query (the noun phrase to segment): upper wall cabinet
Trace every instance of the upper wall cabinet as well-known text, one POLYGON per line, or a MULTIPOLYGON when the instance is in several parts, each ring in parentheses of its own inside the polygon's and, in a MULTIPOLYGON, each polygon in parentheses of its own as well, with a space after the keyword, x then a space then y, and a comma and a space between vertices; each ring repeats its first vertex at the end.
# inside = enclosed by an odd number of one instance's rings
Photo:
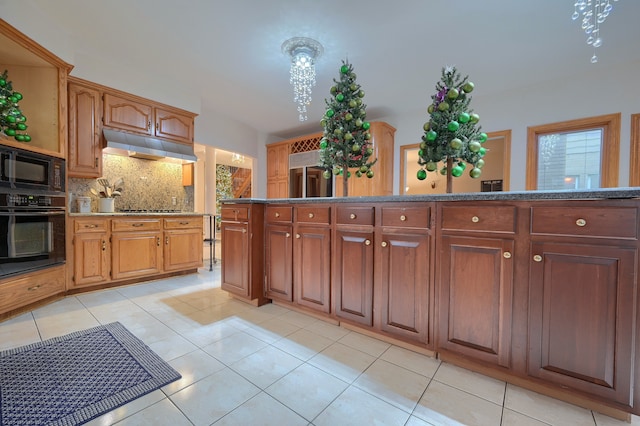
POLYGON ((104 126, 172 140, 183 143, 193 143, 194 135, 194 114, 180 111, 137 98, 118 94, 104 93, 104 126))
POLYGON ((102 175, 102 156, 101 129, 100 124, 102 103, 100 91, 92 86, 76 82, 70 77, 68 86, 69 108, 69 146, 67 160, 69 177, 96 178, 102 175))
POLYGON ((51 53, 0 18, 0 74, 6 69, 14 91, 18 91, 24 96, 18 105, 27 119, 27 133, 32 137, 30 142, 19 142, 2 134, 0 143, 60 157, 66 157, 67 88, 67 76, 73 67, 51 53))

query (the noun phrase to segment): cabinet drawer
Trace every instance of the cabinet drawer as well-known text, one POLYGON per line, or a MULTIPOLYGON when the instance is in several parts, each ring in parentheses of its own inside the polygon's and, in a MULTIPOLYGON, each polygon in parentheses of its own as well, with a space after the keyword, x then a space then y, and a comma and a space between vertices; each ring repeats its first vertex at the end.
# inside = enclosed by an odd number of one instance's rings
POLYGON ((65 283, 64 266, 60 267, 52 268, 26 275, 20 278, 4 280, 0 285, 0 291, 2 295, 0 299, 0 313, 10 311, 48 297, 65 291, 65 283))
POLYGON ((228 206, 221 208, 221 220, 240 221, 244 221, 248 220, 249 216, 249 206, 228 206))
POLYGON ((444 206, 441 211, 442 219, 442 230, 456 230, 486 232, 516 233, 516 217, 517 209, 513 206, 444 206))
POLYGON ((307 223, 330 224, 330 206, 307 206, 300 206, 296 208, 296 221, 302 223, 307 223))
POLYGON ((336 223, 339 224, 368 225, 374 225, 375 216, 374 213, 374 207, 352 206, 338 206, 336 212, 336 223))
POLYGON ((116 219, 112 220, 112 232, 125 231, 155 230, 160 230, 161 226, 161 222, 159 218, 155 219, 150 218, 146 219, 134 218, 128 219, 116 219))
POLYGON ((197 228, 201 228, 203 223, 201 217, 182 217, 178 218, 164 218, 164 229, 180 229, 197 228))
POLYGON ((271 223, 286 222, 288 223, 292 221, 293 213, 293 208, 290 206, 267 206, 265 215, 267 223, 271 223))
POLYGON ((108 229, 108 219, 97 219, 90 219, 74 220, 74 232, 77 233, 102 232, 106 232, 108 229))
POLYGON ((382 226, 404 227, 419 228, 430 228, 430 223, 431 207, 427 206, 420 207, 417 206, 413 207, 382 207, 381 212, 381 220, 382 226))
POLYGON ((531 207, 531 234, 547 234, 596 237, 637 239, 638 213, 635 207, 570 207, 531 207))

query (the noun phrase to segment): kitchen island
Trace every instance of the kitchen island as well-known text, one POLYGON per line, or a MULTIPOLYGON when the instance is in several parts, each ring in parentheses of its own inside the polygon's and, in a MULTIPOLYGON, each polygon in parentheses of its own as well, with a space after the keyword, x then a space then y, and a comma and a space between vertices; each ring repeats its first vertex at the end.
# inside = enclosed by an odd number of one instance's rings
POLYGON ((442 359, 524 387, 618 417, 640 413, 640 329, 638 281, 640 213, 640 188, 618 188, 589 191, 536 191, 408 196, 295 199, 242 199, 222 201, 222 289, 255 304, 280 303, 376 336, 436 355, 442 359))

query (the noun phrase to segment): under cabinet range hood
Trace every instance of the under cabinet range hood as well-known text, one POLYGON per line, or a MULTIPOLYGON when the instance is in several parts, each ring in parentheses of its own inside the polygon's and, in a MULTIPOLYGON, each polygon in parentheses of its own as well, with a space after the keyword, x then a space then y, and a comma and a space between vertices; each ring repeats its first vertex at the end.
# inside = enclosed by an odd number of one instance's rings
POLYGON ((111 148, 116 150, 125 151, 128 156, 153 160, 158 160, 167 157, 190 161, 197 161, 192 145, 183 144, 161 139, 108 129, 103 129, 103 134, 106 141, 106 148, 111 148))

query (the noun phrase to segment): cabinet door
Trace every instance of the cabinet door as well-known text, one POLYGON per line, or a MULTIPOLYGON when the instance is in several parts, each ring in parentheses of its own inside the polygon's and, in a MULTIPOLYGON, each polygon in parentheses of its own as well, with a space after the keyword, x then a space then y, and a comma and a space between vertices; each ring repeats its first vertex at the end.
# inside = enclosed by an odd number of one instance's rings
POLYGON ((69 136, 68 177, 78 177, 89 178, 101 176, 101 168, 102 162, 100 126, 101 108, 100 91, 72 83, 69 83, 68 89, 69 99, 69 136))
POLYGON ((381 330, 424 343, 431 344, 429 317, 430 301, 430 236, 407 232, 405 233, 381 233, 379 257, 380 267, 379 281, 382 295, 379 302, 380 322, 381 330))
POLYGON ((294 244, 294 290, 296 303, 326 313, 330 312, 330 229, 326 227, 303 226, 297 226, 294 244))
POLYGON ((291 302, 293 298, 293 246, 292 229, 291 225, 267 225, 265 231, 266 241, 265 264, 266 272, 265 292, 267 297, 279 299, 291 302))
POLYGON ((104 125, 113 128, 147 134, 151 134, 152 128, 152 107, 135 101, 105 93, 104 96, 104 125))
POLYGON ((333 283, 335 302, 335 312, 337 316, 369 326, 373 326, 373 294, 374 266, 373 262, 374 252, 374 235, 372 231, 349 231, 338 229, 335 234, 335 251, 334 258, 336 262, 334 266, 333 283))
POLYGON ((267 198, 289 198, 289 143, 273 144, 267 147, 267 198))
POLYGON ((197 228, 190 229, 170 230, 164 232, 164 262, 163 267, 164 271, 171 271, 196 268, 202 266, 203 246, 202 230, 197 228))
POLYGON ((529 346, 528 373, 533 376, 568 387, 591 393, 627 405, 632 403, 634 339, 634 304, 637 291, 635 278, 637 274, 637 250, 630 249, 591 245, 562 244, 547 242, 533 242, 531 251, 532 261, 530 265, 529 346))
POLYGON ((221 258, 223 259, 222 278, 221 289, 243 296, 249 297, 249 268, 251 260, 250 258, 248 228, 248 223, 244 222, 239 223, 223 221, 221 225, 221 258))
POLYGON ((512 321, 513 263, 514 240, 498 239, 442 236, 440 268, 439 330, 438 347, 457 352, 484 361, 506 367, 510 366, 511 327, 512 321))
POLYGON ((180 114, 159 108, 155 108, 155 136, 170 139, 189 144, 193 143, 194 122, 193 117, 180 114))
POLYGON ((72 278, 73 287, 79 287, 107 282, 109 279, 109 261, 108 238, 107 233, 81 233, 75 235, 73 247, 74 255, 74 274, 72 278))
POLYGON ((112 244, 112 279, 116 280, 140 277, 141 276, 157 274, 163 270, 161 265, 162 257, 161 232, 123 232, 121 233, 113 233, 111 238, 112 244))

